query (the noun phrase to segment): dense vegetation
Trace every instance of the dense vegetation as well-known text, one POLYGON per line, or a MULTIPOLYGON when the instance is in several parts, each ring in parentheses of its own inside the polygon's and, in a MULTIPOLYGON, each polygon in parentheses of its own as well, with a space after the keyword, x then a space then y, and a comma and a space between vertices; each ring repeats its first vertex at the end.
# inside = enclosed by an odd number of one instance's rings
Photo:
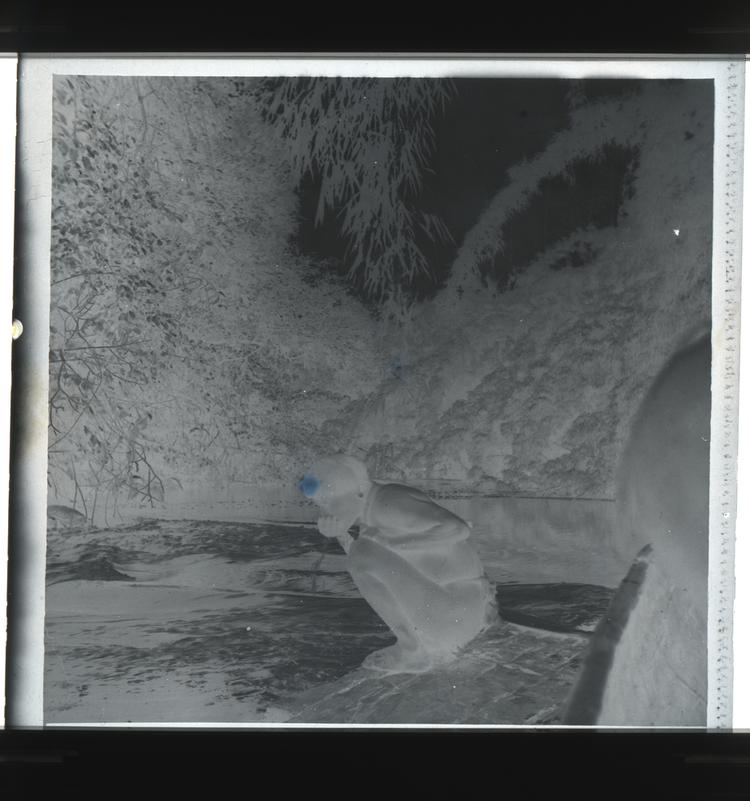
POLYGON ((449 101, 453 90, 449 82, 436 80, 352 78, 295 78, 263 81, 256 94, 264 112, 288 147, 292 168, 299 182, 306 178, 314 183, 317 196, 315 224, 320 226, 328 215, 334 217, 345 244, 345 260, 348 280, 366 296, 387 303, 396 312, 411 300, 420 278, 434 284, 438 280, 424 252, 425 243, 450 240, 449 232, 439 216, 425 211, 419 202, 424 172, 428 168, 434 141, 433 121, 449 101))
POLYGON ((610 377, 593 342, 584 356, 595 388, 579 410, 568 376, 549 378, 568 358, 549 354, 574 352, 601 316, 603 344, 638 322, 643 297, 659 298, 681 280, 684 308, 703 315, 710 236, 710 189, 701 166, 711 138, 690 95, 673 87, 644 94, 634 83, 599 93, 587 85, 547 88, 558 104, 553 120, 524 123, 527 99, 500 91, 493 107, 487 84, 471 89, 457 80, 88 78, 59 76, 55 81, 54 107, 49 477, 53 497, 95 519, 110 520, 120 506, 154 505, 199 485, 208 495, 256 485, 293 486, 295 472, 318 453, 333 449, 356 450, 377 472, 408 477, 462 477, 515 491, 527 487, 599 492, 607 486, 620 433, 645 380, 631 372, 639 357, 646 370, 664 354, 642 355, 648 325, 632 339, 632 351, 610 377), (648 227, 664 212, 653 175, 673 186, 670 203, 696 244, 683 264, 648 227), (328 252, 305 247, 304 226, 329 232, 328 252), (530 337, 526 332, 527 311, 540 305, 547 310, 530 337), (545 398, 538 425, 529 433, 524 414, 545 398), (613 252, 610 232, 620 225, 630 231, 613 252), (513 289, 528 269, 535 276, 526 289, 513 289), (694 171, 675 180, 678 157, 694 171), (557 304, 544 307, 551 279, 557 304), (587 318, 577 316, 584 300, 592 305, 587 318), (544 387, 527 383, 548 371, 544 387), (501 159, 504 140, 513 154, 501 159))

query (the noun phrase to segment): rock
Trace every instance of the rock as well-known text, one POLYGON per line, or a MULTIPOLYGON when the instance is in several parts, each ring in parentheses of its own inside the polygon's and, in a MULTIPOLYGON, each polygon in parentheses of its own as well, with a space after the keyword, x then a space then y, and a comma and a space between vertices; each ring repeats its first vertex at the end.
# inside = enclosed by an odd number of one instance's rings
POLYGON ((622 582, 603 621, 595 633, 580 677, 568 705, 565 722, 582 724, 706 726, 707 718, 708 671, 707 666, 708 537, 711 345, 705 336, 673 358, 660 373, 640 410, 620 467, 616 543, 623 554, 639 549, 628 574, 622 582))
POLYGON ((283 707, 296 710, 288 722, 342 723, 365 724, 381 723, 438 724, 526 724, 559 723, 562 704, 572 686, 587 640, 580 635, 555 633, 525 629, 504 622, 493 626, 468 645, 454 662, 422 674, 387 674, 360 668, 340 679, 307 691, 290 701, 284 701, 283 707))
POLYGON ((47 510, 47 520, 48 528, 55 530, 73 528, 85 528, 88 524, 86 516, 76 509, 61 505, 50 505, 47 510))

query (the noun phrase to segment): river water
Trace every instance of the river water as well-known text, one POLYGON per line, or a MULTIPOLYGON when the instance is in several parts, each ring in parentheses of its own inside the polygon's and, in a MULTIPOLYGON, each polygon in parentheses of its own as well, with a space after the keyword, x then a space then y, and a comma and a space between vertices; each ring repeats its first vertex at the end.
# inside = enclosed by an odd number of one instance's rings
MULTIPOLYGON (((459 679, 451 672, 409 680, 411 705, 404 706, 405 690, 398 678, 364 675, 357 669, 367 654, 394 641, 390 631, 364 601, 350 579, 338 544, 322 537, 309 519, 243 522, 146 519, 104 529, 61 527, 48 532, 45 662, 45 718, 47 723, 148 722, 247 723, 304 722, 421 722, 495 723, 554 722, 574 678, 590 632, 605 610, 612 590, 625 572, 611 547, 611 503, 527 499, 457 498, 438 501, 473 522, 472 536, 497 592, 504 624, 464 657, 459 679), (453 709, 442 698, 444 685, 455 688, 453 709)), ((300 507, 300 518, 309 517, 309 510, 300 507)))

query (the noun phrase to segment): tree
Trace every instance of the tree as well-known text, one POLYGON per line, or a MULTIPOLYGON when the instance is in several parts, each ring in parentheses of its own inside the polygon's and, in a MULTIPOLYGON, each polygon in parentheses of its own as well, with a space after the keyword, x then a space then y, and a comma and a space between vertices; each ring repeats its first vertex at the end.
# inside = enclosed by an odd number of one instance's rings
POLYGON ((418 279, 436 281, 423 249, 423 242, 450 240, 450 233, 439 216, 421 210, 419 203, 423 172, 427 169, 434 140, 433 117, 442 110, 454 91, 450 82, 435 79, 313 78, 273 78, 261 82, 256 93, 265 115, 288 144, 291 166, 299 182, 308 177, 319 185, 315 223, 320 224, 327 215, 334 215, 346 244, 347 277, 365 296, 398 310, 409 304, 418 279))
MULTIPOLYGON (((154 424, 164 434, 164 420, 180 417, 187 401, 170 382, 183 372, 203 378, 212 368, 209 358, 202 359, 199 342, 213 311, 221 308, 222 292, 205 266, 207 248, 218 249, 224 242, 216 220, 239 220, 237 209, 227 208, 211 185, 213 170, 210 135, 200 125, 213 101, 205 87, 195 81, 179 84, 173 80, 72 78, 60 76, 54 83, 54 107, 49 429, 49 483, 90 518, 110 519, 121 495, 150 506, 164 499, 169 447, 153 433, 154 424)), ((202 413, 191 398, 193 420, 202 413)))
MULTIPOLYGON (((574 186, 581 170, 591 166, 600 172, 607 161, 621 162, 628 178, 618 188, 619 197, 613 199, 616 210, 625 198, 626 186, 632 194, 632 185, 637 178, 638 153, 649 135, 648 101, 634 88, 624 97, 606 98, 590 103, 575 86, 570 93, 571 112, 569 127, 553 135, 545 148, 533 158, 516 164, 509 170, 507 183, 499 190, 461 242, 453 265, 451 283, 460 286, 472 285, 472 279, 481 278, 485 285, 489 276, 502 288, 513 287, 513 277, 506 272, 521 269, 524 265, 516 263, 499 271, 497 267, 512 240, 514 222, 539 199, 552 194, 550 187, 564 183, 574 186)), ((595 224, 593 208, 599 198, 579 198, 572 203, 573 210, 557 208, 555 220, 544 225, 536 251, 528 256, 530 261, 545 254, 552 265, 583 259, 592 252, 586 240, 586 229, 595 224), (558 253, 556 246, 562 243, 567 252, 566 240, 577 231, 582 240, 582 253, 558 253), (572 217, 573 221, 566 226, 565 217, 572 217)))

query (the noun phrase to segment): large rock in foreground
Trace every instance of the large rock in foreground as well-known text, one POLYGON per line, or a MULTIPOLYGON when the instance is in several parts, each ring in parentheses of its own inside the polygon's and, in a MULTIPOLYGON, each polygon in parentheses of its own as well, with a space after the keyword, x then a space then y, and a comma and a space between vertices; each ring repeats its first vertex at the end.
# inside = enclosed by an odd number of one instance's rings
POLYGON ((561 707, 571 689, 588 641, 584 635, 572 633, 564 634, 528 629, 510 623, 501 623, 489 629, 469 645, 454 663, 422 674, 385 674, 361 668, 335 681, 309 690, 296 699, 297 710, 289 722, 376 724, 419 724, 488 725, 507 724, 528 725, 560 723, 561 707))

